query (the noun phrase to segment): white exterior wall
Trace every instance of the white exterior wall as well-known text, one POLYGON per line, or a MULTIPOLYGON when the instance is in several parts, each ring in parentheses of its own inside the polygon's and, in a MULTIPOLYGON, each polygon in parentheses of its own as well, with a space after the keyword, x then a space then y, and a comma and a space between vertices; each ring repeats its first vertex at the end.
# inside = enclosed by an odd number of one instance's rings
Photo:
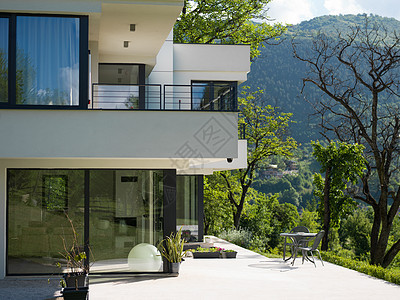
POLYGON ((241 83, 247 80, 247 73, 250 72, 250 46, 246 45, 232 45, 198 44, 174 44, 174 84, 191 84, 191 80, 224 81, 235 81, 241 83))
POLYGON ((0 110, 0 139, 2 143, 0 150, 0 158, 127 158, 187 158, 200 156, 204 158, 216 158, 237 157, 237 113, 175 111, 140 111, 124 110, 120 111, 110 110, 106 111, 98 110, 19 110, 0 110), (193 154, 181 150, 187 144, 190 149, 197 150, 193 154))

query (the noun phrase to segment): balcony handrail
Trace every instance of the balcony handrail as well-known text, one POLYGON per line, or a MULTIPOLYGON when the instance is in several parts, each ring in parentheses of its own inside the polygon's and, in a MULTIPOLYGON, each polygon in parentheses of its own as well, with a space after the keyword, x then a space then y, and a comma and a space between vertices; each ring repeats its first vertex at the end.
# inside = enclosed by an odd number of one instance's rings
POLYGON ((110 84, 92 83, 92 95, 89 108, 94 109, 128 109, 151 110, 186 110, 227 111, 237 111, 236 104, 237 100, 236 89, 233 85, 213 83, 212 90, 209 85, 191 84, 163 84, 110 84), (214 88, 218 88, 218 95, 214 95, 214 88), (116 87, 122 87, 120 90, 116 87))

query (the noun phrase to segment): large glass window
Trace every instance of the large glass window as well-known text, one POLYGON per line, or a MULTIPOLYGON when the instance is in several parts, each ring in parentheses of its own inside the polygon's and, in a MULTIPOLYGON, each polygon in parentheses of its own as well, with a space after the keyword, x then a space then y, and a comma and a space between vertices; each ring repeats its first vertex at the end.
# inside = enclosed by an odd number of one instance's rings
POLYGON ((67 106, 79 105, 79 18, 51 17, 25 16, 17 16, 16 41, 17 48, 16 67, 17 71, 16 104, 42 105, 69 105, 67 106))
POLYGON ((88 20, 87 16, 22 15, 10 13, 1 13, 0 19, 0 108, 39 108, 43 106, 50 107, 74 107, 87 108, 88 94, 88 20))
POLYGON ((164 171, 160 170, 71 170, 9 169, 7 173, 8 191, 8 239, 7 274, 55 274, 61 272, 56 263, 65 261, 60 253, 64 253, 64 245, 71 246, 74 235, 67 216, 72 220, 79 239, 78 243, 84 247, 84 232, 89 232, 90 258, 92 263, 91 272, 163 272, 162 260, 155 246, 163 239, 164 219, 163 209, 164 197, 164 171), (85 199, 90 201, 85 207, 85 199))
POLYGON ((197 241, 199 236, 198 229, 198 197, 197 176, 177 176, 176 185, 176 206, 177 230, 182 227, 182 234, 184 238, 188 241, 197 241))
POLYGON ((60 269, 56 266, 57 262, 63 263, 63 259, 60 254, 64 249, 63 239, 67 245, 72 241, 73 233, 66 214, 70 217, 73 222, 82 246, 83 244, 84 196, 84 171, 80 170, 8 170, 8 262, 7 266, 8 274, 22 274, 59 273, 60 269))
POLYGON ((0 18, 0 102, 8 102, 8 51, 9 43, 8 45, 9 33, 9 18, 0 18))

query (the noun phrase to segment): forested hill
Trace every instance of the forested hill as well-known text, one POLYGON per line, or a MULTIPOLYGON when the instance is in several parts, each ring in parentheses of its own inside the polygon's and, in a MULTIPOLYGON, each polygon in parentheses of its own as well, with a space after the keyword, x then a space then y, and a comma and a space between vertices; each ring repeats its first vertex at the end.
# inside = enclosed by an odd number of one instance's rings
MULTIPOLYGON (((293 113, 293 119, 296 123, 292 124, 290 134, 299 142, 303 143, 320 138, 317 126, 318 119, 310 117, 313 111, 311 106, 304 98, 301 94, 302 84, 302 78, 307 74, 307 68, 303 63, 293 57, 292 41, 292 37, 295 36, 296 42, 302 51, 306 51, 312 47, 312 37, 320 31, 334 37, 338 30, 343 33, 348 30, 352 26, 365 26, 365 15, 340 15, 338 16, 324 16, 315 18, 290 27, 287 32, 282 38, 280 44, 276 45, 267 45, 262 49, 261 54, 252 64, 248 79, 245 84, 254 89, 258 87, 265 90, 265 95, 268 104, 280 107, 280 111, 293 113)), ((370 24, 378 23, 383 25, 390 32, 396 31, 400 33, 400 22, 395 19, 370 15, 369 20, 370 24)), ((307 99, 318 99, 315 97, 325 97, 320 92, 315 89, 309 88, 304 93, 307 99)))

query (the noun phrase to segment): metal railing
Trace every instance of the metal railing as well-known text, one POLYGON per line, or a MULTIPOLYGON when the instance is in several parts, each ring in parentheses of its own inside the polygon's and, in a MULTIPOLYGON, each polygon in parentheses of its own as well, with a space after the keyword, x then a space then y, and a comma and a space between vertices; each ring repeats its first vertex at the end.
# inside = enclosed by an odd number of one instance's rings
POLYGON ((89 109, 103 109, 156 110, 185 110, 196 111, 200 110, 211 111, 237 111, 237 103, 236 86, 228 84, 209 84, 176 85, 168 84, 163 86, 159 84, 98 84, 96 83, 92 85, 92 98, 89 102, 89 109))
POLYGON ((162 109, 161 86, 160 84, 98 84, 96 83, 92 85, 92 98, 89 105, 89 109, 128 109, 132 110, 145 109, 153 109, 158 110, 162 109))

